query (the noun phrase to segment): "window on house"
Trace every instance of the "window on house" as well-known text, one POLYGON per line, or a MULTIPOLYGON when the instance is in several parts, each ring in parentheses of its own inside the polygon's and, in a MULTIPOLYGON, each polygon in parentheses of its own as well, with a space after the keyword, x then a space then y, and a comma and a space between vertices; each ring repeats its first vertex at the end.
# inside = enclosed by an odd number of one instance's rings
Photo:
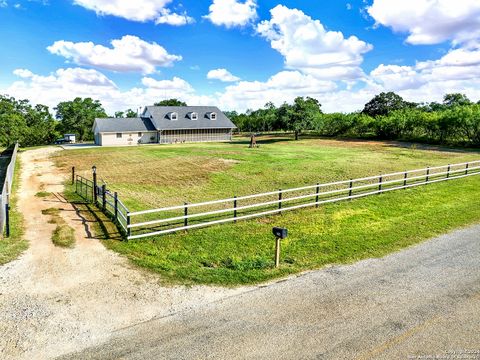
POLYGON ((138 137, 142 137, 142 132, 138 132, 138 137))
POLYGON ((217 118, 217 114, 214 112, 213 111, 210 115, 210 119, 212 120, 216 120, 217 118))
POLYGON ((198 114, 196 112, 192 112, 190 116, 191 118, 191 120, 197 120, 198 118, 198 114))
POLYGON ((178 118, 178 114, 176 112, 173 112, 169 113, 169 116, 170 120, 177 120, 178 118))
POLYGON ((122 133, 116 133, 116 138, 122 138, 122 133))

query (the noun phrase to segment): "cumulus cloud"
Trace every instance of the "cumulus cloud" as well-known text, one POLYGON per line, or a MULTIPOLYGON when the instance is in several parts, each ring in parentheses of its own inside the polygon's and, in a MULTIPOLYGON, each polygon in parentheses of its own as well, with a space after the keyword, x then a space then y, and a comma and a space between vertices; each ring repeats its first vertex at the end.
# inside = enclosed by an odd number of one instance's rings
POLYGON ((227 86, 224 93, 217 94, 221 107, 228 109, 243 109, 263 107, 265 103, 272 101, 278 105, 285 101, 290 102, 297 96, 307 96, 318 97, 320 94, 333 91, 338 87, 333 81, 319 80, 311 75, 307 75, 297 71, 282 71, 271 77, 266 82, 256 81, 242 81, 234 85, 227 86))
POLYGON ((392 28, 396 32, 408 32, 407 42, 413 44, 437 44, 446 41, 452 41, 458 44, 478 40, 480 37, 480 2, 477 0, 406 0, 402 1, 392 0, 374 0, 372 5, 366 9, 371 17, 373 17, 377 24, 392 28))
POLYGON ((416 89, 426 84, 439 83, 447 81, 473 81, 480 78, 480 49, 464 49, 460 48, 451 50, 445 55, 438 60, 417 62, 414 66, 380 65, 372 71, 370 75, 372 80, 393 91, 409 89, 416 89))
POLYGON ((190 17, 185 13, 180 14, 174 13, 173 13, 168 9, 162 9, 161 14, 160 16, 156 18, 155 23, 158 24, 168 24, 174 26, 180 26, 193 23, 196 21, 191 17, 190 17))
POLYGON ((239 26, 245 26, 253 22, 257 17, 257 13, 256 11, 257 5, 255 0, 247 0, 243 1, 233 0, 213 0, 213 2, 209 8, 209 14, 203 17, 209 20, 214 24, 218 26, 224 26, 228 28, 239 26))
POLYGON ((311 74, 322 79, 354 79, 361 78, 364 74, 360 67, 363 60, 363 54, 373 49, 372 45, 360 40, 355 36, 345 37, 341 32, 333 31, 327 31, 319 20, 315 20, 298 9, 289 9, 281 4, 270 10, 271 19, 263 21, 257 26, 257 32, 269 41, 272 47, 285 57, 285 64, 288 68, 300 70, 305 73, 311 74))
POLYGON ((235 82, 240 80, 240 78, 232 74, 227 70, 223 68, 211 70, 207 73, 207 79, 212 79, 219 80, 223 82, 235 82))
POLYGON ((150 77, 143 77, 142 86, 123 90, 118 87, 115 83, 97 70, 78 68, 57 69, 59 70, 47 75, 38 75, 27 69, 18 69, 13 72, 21 79, 14 82, 6 88, 0 89, 0 93, 4 93, 22 99, 26 98, 35 103, 41 103, 47 105, 51 108, 55 107, 59 102, 71 100, 77 97, 90 97, 101 101, 108 113, 112 114, 120 109, 132 108, 132 109, 151 104, 160 100, 174 97, 193 105, 217 105, 217 100, 208 96, 198 95, 190 84, 186 81, 177 77, 167 80, 156 80, 150 77))
POLYGON ((83 7, 89 10, 95 11, 97 15, 110 15, 127 19, 127 20, 143 22, 155 20, 157 24, 168 24, 177 26, 192 23, 193 19, 184 14, 171 13, 166 7, 172 0, 138 0, 134 1, 122 0, 74 0, 75 4, 83 7))
POLYGON ((92 42, 83 42, 75 43, 68 41, 60 40, 46 48, 53 54, 59 55, 79 65, 86 65, 118 72, 140 72, 146 74, 154 73, 157 67, 165 67, 172 66, 174 62, 182 59, 182 56, 169 54, 166 49, 154 42, 149 43, 135 36, 127 35, 119 39, 111 40, 111 48, 101 45, 97 45, 92 42))

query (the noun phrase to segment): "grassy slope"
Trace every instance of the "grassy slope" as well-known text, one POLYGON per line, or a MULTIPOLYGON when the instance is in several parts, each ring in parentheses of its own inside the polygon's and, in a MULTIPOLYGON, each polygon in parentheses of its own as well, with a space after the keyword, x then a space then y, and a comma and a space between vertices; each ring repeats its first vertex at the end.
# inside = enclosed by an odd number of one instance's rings
POLYGON ((18 257, 21 253, 27 249, 29 243, 23 238, 24 230, 24 222, 22 214, 17 209, 17 192, 18 190, 20 173, 21 169, 20 161, 17 157, 17 160, 12 191, 13 195, 11 199, 10 223, 11 235, 9 238, 0 239, 0 266, 18 257))
MULTIPOLYGON (((480 221, 480 210, 477 192, 480 182, 480 176, 375 196, 359 200, 288 213, 277 216, 150 239, 129 242, 109 241, 107 246, 129 257, 134 263, 161 273, 165 279, 175 282, 235 285, 262 281, 287 274, 319 267, 328 263, 348 262, 367 257, 379 256, 457 227, 480 221), (278 270, 272 268, 274 243, 270 230, 272 226, 287 226, 291 234, 284 243, 282 254, 283 266, 278 270)), ((58 160, 67 170, 74 164, 78 169, 87 171, 93 163, 112 189, 118 190, 121 196, 132 209, 142 209, 155 206, 213 199, 234 194, 241 195, 273 189, 362 176, 392 171, 471 160, 480 158, 477 152, 426 150, 385 143, 361 142, 343 142, 326 140, 280 141, 273 140, 262 144, 259 150, 247 149, 245 143, 223 144, 201 144, 132 148, 110 148, 63 152, 58 160)))

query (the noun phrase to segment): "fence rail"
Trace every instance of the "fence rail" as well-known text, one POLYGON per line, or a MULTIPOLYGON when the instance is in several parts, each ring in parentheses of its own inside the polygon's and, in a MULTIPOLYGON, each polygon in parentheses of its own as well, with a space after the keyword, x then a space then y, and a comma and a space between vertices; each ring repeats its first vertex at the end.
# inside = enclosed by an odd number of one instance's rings
POLYGON ((5 235, 9 236, 10 231, 9 216, 10 203, 11 189, 12 187, 15 168, 19 144, 17 142, 14 147, 12 153, 9 164, 6 170, 5 179, 1 190, 0 199, 0 237, 2 237, 5 230, 5 235))
POLYGON ((270 215, 278 214, 283 212, 335 202, 349 200, 396 190, 410 188, 480 174, 480 161, 470 162, 425 168, 366 177, 322 184, 318 184, 243 196, 191 204, 186 204, 128 213, 131 220, 127 227, 128 239, 137 239, 220 224, 270 215), (192 213, 192 211, 200 207, 222 206, 222 208, 192 213), (243 205, 239 205, 243 202, 253 200, 254 202, 243 205), (169 215, 176 211, 180 211, 179 215, 173 216, 169 215), (223 218, 211 219, 216 216, 223 216, 223 218), (162 217, 162 213, 168 215, 162 217))
POLYGON ((355 199, 396 190, 411 188, 480 174, 480 161, 468 162, 425 168, 333 182, 279 190, 191 204, 185 203, 181 205, 132 212, 122 203, 117 194, 110 191, 104 186, 95 186, 94 182, 80 176, 76 177, 75 186, 76 192, 87 200, 94 202, 107 214, 115 220, 120 229, 124 231, 128 240, 137 239, 232 222, 277 214, 288 211, 330 203, 355 199))
POLYGON ((117 193, 113 193, 107 189, 105 185, 99 186, 93 181, 77 174, 74 179, 75 192, 87 201, 94 203, 105 213, 114 219, 114 220, 126 234, 127 232, 127 226, 129 219, 128 215, 130 210, 126 207, 118 197, 117 193))

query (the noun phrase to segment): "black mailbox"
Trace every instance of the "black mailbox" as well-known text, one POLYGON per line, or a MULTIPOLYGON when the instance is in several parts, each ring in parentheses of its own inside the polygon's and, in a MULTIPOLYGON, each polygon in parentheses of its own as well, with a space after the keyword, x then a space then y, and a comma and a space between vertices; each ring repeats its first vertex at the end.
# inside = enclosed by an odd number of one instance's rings
POLYGON ((286 238, 288 234, 288 230, 286 228, 274 227, 272 230, 273 233, 277 238, 284 239, 286 238))

